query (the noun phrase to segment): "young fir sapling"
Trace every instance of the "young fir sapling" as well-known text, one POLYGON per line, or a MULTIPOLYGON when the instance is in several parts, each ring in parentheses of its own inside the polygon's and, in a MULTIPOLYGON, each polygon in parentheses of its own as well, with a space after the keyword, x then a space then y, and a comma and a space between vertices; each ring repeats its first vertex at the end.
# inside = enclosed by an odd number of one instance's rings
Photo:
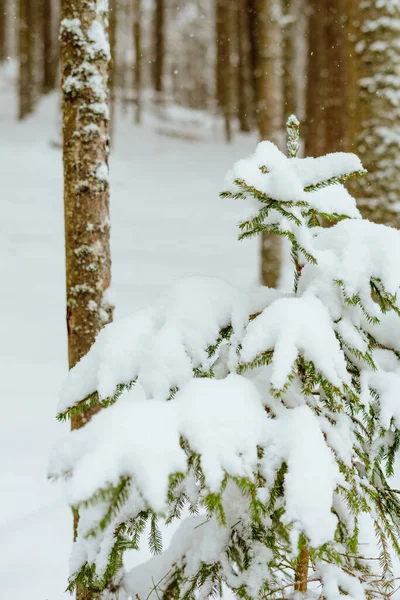
POLYGON ((104 328, 90 351, 68 375, 60 398, 59 419, 66 419, 99 399, 104 409, 80 430, 71 432, 53 453, 49 473, 66 477, 70 503, 80 511, 79 529, 71 557, 69 591, 79 583, 98 597, 108 593, 145 600, 151 596, 188 599, 221 594, 226 587, 242 598, 289 598, 297 593, 334 600, 343 594, 357 600, 391 595, 394 585, 391 552, 399 552, 400 499, 389 483, 400 440, 400 309, 397 296, 400 284, 400 232, 363 220, 343 183, 366 172, 354 154, 337 153, 318 158, 298 159, 299 129, 295 116, 288 120, 288 158, 270 142, 260 142, 254 155, 237 163, 227 177, 223 197, 243 200, 255 211, 239 225, 241 239, 268 231, 289 240, 294 268, 292 294, 266 288, 240 290, 219 279, 193 278, 179 283, 150 307, 104 328), (153 559, 127 572, 122 568, 125 551, 137 549, 146 532, 153 559), (181 520, 169 547, 163 552, 160 524, 181 520), (365 527, 373 528, 378 543, 376 557, 365 527), (320 226, 324 219, 333 223, 330 228, 320 226))

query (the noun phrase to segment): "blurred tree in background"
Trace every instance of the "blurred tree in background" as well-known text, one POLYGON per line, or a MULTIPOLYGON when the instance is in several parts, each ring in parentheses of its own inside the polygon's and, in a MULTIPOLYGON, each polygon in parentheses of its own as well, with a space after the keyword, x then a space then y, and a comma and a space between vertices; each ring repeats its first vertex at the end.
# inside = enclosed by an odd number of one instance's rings
MULTIPOLYGON (((152 114, 161 129, 171 135, 184 135, 184 123, 212 119, 214 134, 221 135, 229 142, 239 135, 252 132, 281 144, 283 123, 293 111, 305 122, 303 142, 304 153, 313 156, 340 149, 357 152, 374 175, 358 184, 364 212, 377 221, 397 224, 399 199, 398 180, 400 164, 396 155, 400 137, 398 67, 400 60, 399 34, 400 3, 388 0, 377 3, 371 0, 221 0, 110 0, 110 37, 112 62, 109 73, 111 120, 119 109, 132 114, 132 118, 138 125, 146 114, 152 114), (389 198, 383 205, 381 197, 389 198)), ((0 63, 17 58, 19 66, 18 89, 20 120, 33 111, 41 95, 56 88, 59 77, 59 4, 57 0, 0 0, 0 63)), ((280 249, 272 246, 267 239, 263 241, 261 275, 264 283, 273 284, 278 278, 280 249)))

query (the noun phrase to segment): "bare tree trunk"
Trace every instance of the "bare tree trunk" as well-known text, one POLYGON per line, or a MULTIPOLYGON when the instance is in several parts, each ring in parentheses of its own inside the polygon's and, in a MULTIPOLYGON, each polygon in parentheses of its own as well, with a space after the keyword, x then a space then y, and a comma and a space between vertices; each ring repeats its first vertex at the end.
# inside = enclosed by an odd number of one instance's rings
MULTIPOLYGON (((108 125, 109 121, 107 81, 108 77, 109 51, 107 36, 107 14, 87 0, 63 0, 61 30, 63 110, 63 145, 67 288, 67 310, 69 362, 70 369, 87 353, 101 328, 112 318, 107 301, 107 296, 111 275, 111 262, 109 240, 108 125)), ((87 420, 85 415, 76 419, 73 427, 79 427, 87 420)))
POLYGON ((285 17, 286 21, 284 29, 283 44, 283 86, 284 108, 284 122, 292 114, 299 116, 299 74, 297 69, 299 48, 298 45, 298 32, 297 27, 300 21, 302 0, 285 0, 285 17))
MULTIPOLYGON (((279 145, 279 139, 283 124, 282 98, 283 84, 281 74, 282 31, 280 21, 281 9, 279 0, 272 0, 268 4, 263 0, 255 0, 255 13, 256 17, 254 26, 255 38, 254 42, 256 50, 256 70, 255 74, 256 90, 256 111, 258 127, 261 139, 272 141, 279 145)), ((263 234, 261 250, 261 277, 263 284, 272 287, 276 285, 279 279, 281 258, 281 240, 276 236, 269 234, 263 234)))
POLYGON ((324 101, 325 129, 325 143, 323 153, 338 151, 343 151, 347 149, 347 115, 348 111, 347 94, 346 52, 345 9, 345 0, 324 0, 326 13, 324 34, 325 46, 325 70, 328 75, 325 80, 325 89, 326 97, 324 101))
POLYGON ((154 49, 153 72, 153 86, 159 100, 163 91, 164 58, 165 56, 165 11, 164 0, 155 0, 154 29, 154 49))
POLYGON ((6 21, 7 7, 7 0, 0 0, 0 62, 5 61, 7 56, 7 40, 6 36, 7 30, 6 24, 7 20, 6 21))
MULTIPOLYGON (((359 105, 359 87, 358 82, 360 78, 360 62, 356 48, 358 37, 360 18, 360 6, 358 0, 348 0, 347 9, 346 32, 346 45, 345 49, 346 55, 346 64, 347 78, 346 95, 348 111, 347 127, 348 149, 353 152, 357 152, 357 136, 361 123, 359 105)), ((358 196, 357 190, 359 187, 360 180, 351 184, 351 188, 355 183, 354 194, 358 196)))
POLYGON ((53 0, 43 0, 42 3, 43 16, 42 14, 43 56, 43 76, 42 87, 44 94, 56 88, 58 59, 58 46, 55 42, 54 33, 54 23, 55 17, 54 4, 53 0))
POLYGON ((258 128, 262 139, 268 139, 278 143, 283 124, 282 103, 281 51, 282 47, 282 30, 280 22, 281 9, 279 0, 272 0, 268 3, 263 0, 256 0, 256 64, 256 110, 258 118, 258 128))
POLYGON ((400 107, 398 101, 400 94, 399 74, 400 70, 400 50, 398 42, 398 24, 400 20, 400 4, 386 0, 378 3, 372 0, 366 0, 358 10, 357 43, 359 66, 358 94, 360 118, 357 142, 357 151, 370 174, 360 182, 362 196, 360 204, 363 215, 374 221, 391 225, 400 228, 400 189, 399 185, 400 173, 400 164, 398 156, 400 133, 400 107))
POLYGON ((307 87, 307 93, 306 154, 313 156, 346 149, 348 145, 347 138, 348 95, 347 86, 348 82, 347 73, 345 15, 344 0, 311 0, 311 9, 308 34, 309 46, 309 55, 307 87))
POLYGON ((250 51, 249 58, 250 62, 251 80, 252 88, 253 92, 252 97, 252 113, 254 122, 257 123, 256 106, 256 84, 257 62, 257 21, 255 0, 246 0, 248 20, 248 33, 250 45, 250 51))
POLYGON ((317 156, 323 153, 325 136, 325 124, 323 116, 323 99, 325 95, 323 90, 324 80, 324 31, 323 25, 325 18, 321 5, 324 0, 310 0, 310 11, 308 25, 308 54, 307 77, 306 102, 306 117, 305 156, 317 156))
MULTIPOLYGON (((108 40, 108 11, 87 0, 62 0, 61 43, 63 110, 63 145, 66 269, 67 319, 69 368, 73 367, 89 350, 101 328, 112 318, 112 309, 107 298, 111 275, 111 259, 109 241, 110 222, 109 217, 108 148, 108 72, 110 55, 108 40)), ((72 418, 72 429, 81 428, 98 409, 98 405, 72 418)), ((78 585, 77 600, 93 598, 91 594, 78 585)), ((76 534, 78 515, 74 513, 74 525, 76 534)))
POLYGON ((233 71, 231 59, 232 42, 230 34, 233 23, 233 10, 229 0, 217 0, 216 5, 216 35, 217 53, 216 76, 217 82, 216 86, 217 92, 217 105, 224 118, 225 132, 226 141, 230 142, 232 139, 232 111, 233 71))
POLYGON ((23 119, 33 111, 34 97, 34 45, 32 5, 30 0, 19 0, 19 37, 18 41, 19 63, 19 119, 23 119))
POLYGON ((138 125, 141 120, 141 104, 142 70, 142 59, 141 36, 141 0, 133 0, 133 33, 135 57, 134 72, 135 100, 135 121, 138 125))
POLYGON ((247 0, 238 0, 238 7, 236 11, 238 51, 238 76, 237 80, 238 84, 238 117, 241 131, 248 132, 251 130, 252 104, 251 58, 251 46, 249 38, 249 13, 247 9, 247 0))
POLYGON ((117 20, 118 9, 117 4, 117 0, 109 0, 109 37, 110 51, 109 74, 109 99, 110 121, 110 137, 113 141, 113 133, 115 122, 115 109, 116 91, 117 67, 116 44, 117 20))

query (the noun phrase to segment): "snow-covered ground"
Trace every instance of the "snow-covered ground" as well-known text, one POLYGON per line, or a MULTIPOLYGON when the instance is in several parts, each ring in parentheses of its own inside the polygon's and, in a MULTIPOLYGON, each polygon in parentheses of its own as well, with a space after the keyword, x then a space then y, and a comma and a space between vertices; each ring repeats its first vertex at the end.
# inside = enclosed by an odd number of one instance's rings
MULTIPOLYGON (((46 481, 49 450, 65 430, 55 419, 57 395, 67 369, 67 357, 64 298, 63 208, 61 150, 50 143, 57 138, 57 98, 44 99, 35 115, 22 124, 15 121, 15 101, 10 84, 0 85, 0 287, 0 401, 2 409, 0 427, 0 597, 15 600, 58 600, 65 597, 71 534, 71 517, 59 487, 46 481)), ((224 174, 234 161, 252 151, 256 142, 254 137, 239 138, 232 146, 226 146, 210 128, 196 143, 188 131, 187 141, 156 133, 154 122, 136 128, 127 118, 120 118, 115 130, 112 164, 112 237, 114 298, 117 318, 150 301, 174 280, 191 275, 217 275, 237 284, 255 283, 258 272, 257 246, 255 242, 236 243, 236 225, 241 209, 240 204, 219 200, 218 193, 222 188, 224 174)))

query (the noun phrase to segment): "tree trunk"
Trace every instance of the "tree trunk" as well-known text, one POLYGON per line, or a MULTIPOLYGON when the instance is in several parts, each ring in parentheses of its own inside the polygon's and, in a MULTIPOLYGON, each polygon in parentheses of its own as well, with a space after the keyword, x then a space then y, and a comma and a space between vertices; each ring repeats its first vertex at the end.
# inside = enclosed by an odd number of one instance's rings
POLYGON ((133 0, 133 29, 134 51, 135 56, 134 71, 135 102, 135 121, 138 125, 141 120, 141 99, 142 65, 141 31, 141 0, 133 0))
POLYGON ((284 122, 294 113, 299 118, 299 87, 300 79, 298 69, 299 37, 298 25, 301 23, 301 12, 302 0, 285 0, 285 17, 286 21, 284 29, 283 40, 283 86, 284 108, 284 122))
POLYGON ((256 85, 256 107, 258 126, 261 138, 271 140, 278 143, 283 124, 282 99, 281 57, 282 43, 282 30, 280 22, 280 4, 278 0, 272 0, 268 3, 263 0, 256 0, 255 4, 256 8, 256 71, 255 75, 256 85))
POLYGON ((109 95, 110 103, 109 101, 110 119, 110 138, 113 139, 113 133, 115 122, 115 112, 116 90, 117 68, 116 40, 117 26, 117 18, 118 12, 117 0, 109 0, 109 37, 110 51, 109 74, 109 95))
POLYGON ((308 33, 309 47, 309 61, 307 83, 307 101, 306 142, 305 147, 307 156, 316 156, 335 151, 346 150, 348 145, 347 131, 348 97, 347 85, 348 81, 347 75, 345 13, 344 0, 311 0, 311 8, 308 33))
POLYGON ((400 215, 399 211, 400 199, 400 164, 398 156, 400 133, 400 107, 398 101, 400 94, 399 74, 400 70, 400 50, 398 42, 398 24, 400 20, 400 4, 388 0, 378 3, 371 0, 366 0, 359 9, 358 43, 357 48, 360 65, 359 93, 360 129, 357 141, 357 151, 369 173, 361 182, 361 208, 364 215, 374 221, 400 227, 400 215))
POLYGON ((165 46, 165 11, 164 0, 155 0, 154 31, 154 49, 153 72, 153 86, 159 100, 161 99, 161 95, 163 91, 163 78, 164 68, 165 46))
POLYGON ((326 95, 324 102, 325 128, 325 139, 324 154, 335 151, 345 151, 347 147, 347 116, 348 110, 346 85, 347 87, 346 55, 345 4, 346 0, 325 0, 325 27, 324 31, 325 51, 325 70, 327 74, 324 87, 326 95))
POLYGON ((53 26, 55 18, 53 0, 43 0, 42 4, 43 10, 42 20, 43 32, 43 79, 42 84, 43 92, 47 93, 55 89, 57 77, 58 55, 58 49, 54 39, 53 26))
POLYGON ((323 153, 325 138, 325 124, 323 116, 323 105, 325 96, 323 87, 325 79, 324 66, 324 29, 323 24, 325 20, 323 8, 321 5, 324 0, 310 0, 310 11, 308 23, 308 53, 306 97, 305 152, 305 156, 318 156, 323 153))
POLYGON ((232 119, 233 71, 231 57, 232 43, 231 34, 234 16, 233 10, 229 0, 217 0, 216 5, 216 36, 217 52, 216 73, 217 105, 224 119, 225 133, 226 142, 232 141, 232 119))
MULTIPOLYGON (((108 132, 109 115, 107 103, 108 95, 107 83, 109 59, 109 48, 107 38, 107 13, 96 7, 88 0, 63 0, 61 30, 63 111, 63 139, 67 296, 67 311, 69 362, 70 369, 87 353, 101 328, 111 319, 111 310, 107 303, 107 291, 110 285, 111 269, 109 235, 108 132)), ((75 421, 74 426, 79 427, 87 420, 85 415, 75 421)))
MULTIPOLYGON (((263 0, 255 0, 255 21, 254 28, 255 32, 256 64, 255 80, 256 84, 256 111, 258 127, 261 139, 272 141, 279 145, 281 132, 283 128, 282 93, 283 84, 281 74, 282 31, 280 22, 280 5, 278 1, 267 3, 263 0)), ((263 234, 261 245, 261 277, 263 284, 273 288, 279 280, 281 259, 281 239, 271 234, 263 234)))
POLYGON ((31 0, 19 0, 19 36, 18 40, 19 64, 19 119, 21 120, 33 111, 34 86, 34 34, 32 8, 31 0))
MULTIPOLYGON (((64 189, 66 263, 66 289, 69 367, 73 367, 89 350, 101 328, 112 319, 112 309, 107 298, 111 275, 111 261, 109 239, 108 129, 109 116, 107 103, 108 99, 107 81, 110 55, 107 35, 108 23, 108 12, 88 0, 62 0, 61 41, 62 84, 63 96, 63 143, 64 189)), ((98 409, 99 405, 72 418, 72 429, 81 428, 98 409)), ((79 585, 76 599, 83 600, 93 597, 79 585)), ((76 532, 78 515, 74 514, 74 523, 76 532)))
POLYGON ((249 13, 247 9, 247 0, 238 0, 238 6, 236 11, 238 51, 238 75, 237 79, 238 87, 238 118, 241 131, 248 132, 251 130, 252 104, 251 58, 251 46, 249 38, 249 13))
POLYGON ((7 0, 0 0, 0 62, 6 61, 7 55, 7 37, 6 39, 7 31, 6 23, 7 21, 6 17, 7 13, 7 0))
MULTIPOLYGON (((360 6, 358 0, 348 0, 346 27, 346 47, 345 45, 347 80, 346 95, 348 112, 347 129, 348 150, 357 153, 357 134, 360 129, 359 88, 358 82, 360 78, 360 63, 356 49, 357 41, 357 37, 360 25, 360 6)), ((356 182, 352 182, 351 187, 354 187, 354 194, 358 197, 357 186, 359 190, 360 179, 356 182)))
POLYGON ((300 552, 297 564, 295 576, 295 584, 294 586, 295 592, 299 592, 303 594, 307 593, 308 581, 309 559, 309 555, 307 547, 303 546, 300 552))

